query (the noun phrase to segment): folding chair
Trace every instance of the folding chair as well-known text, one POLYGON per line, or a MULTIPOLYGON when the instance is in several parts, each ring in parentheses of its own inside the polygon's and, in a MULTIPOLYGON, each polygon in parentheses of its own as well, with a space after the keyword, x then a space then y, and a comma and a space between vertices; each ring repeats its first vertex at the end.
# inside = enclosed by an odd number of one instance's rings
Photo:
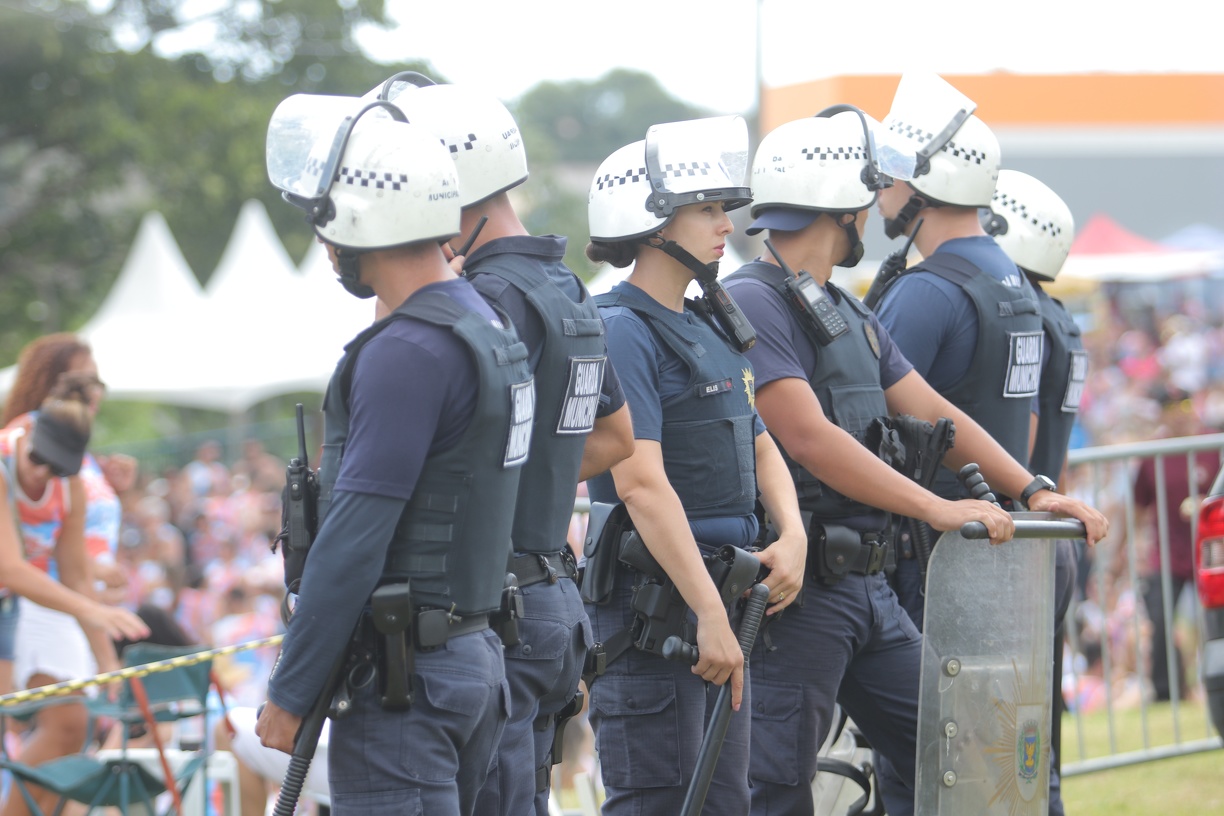
MULTIPOLYGON (((166 812, 182 815, 182 794, 198 775, 207 791, 206 746, 192 753, 174 770, 156 736, 156 723, 206 715, 211 673, 211 659, 123 681, 122 689, 116 702, 102 698, 88 702, 93 715, 110 717, 122 731, 122 747, 116 754, 105 756, 73 755, 32 767, 6 758, 0 765, 13 775, 13 781, 35 816, 42 816, 25 785, 34 784, 60 796, 52 816, 59 816, 68 801, 87 803, 90 813, 100 807, 116 807, 125 815, 133 804, 143 804, 145 813, 156 813, 155 799, 166 790, 172 791, 174 802, 166 812), (156 739, 162 772, 159 776, 128 752, 128 726, 143 722, 156 739)), ((127 648, 123 655, 126 666, 135 666, 199 652, 202 647, 171 647, 139 642, 127 648)))

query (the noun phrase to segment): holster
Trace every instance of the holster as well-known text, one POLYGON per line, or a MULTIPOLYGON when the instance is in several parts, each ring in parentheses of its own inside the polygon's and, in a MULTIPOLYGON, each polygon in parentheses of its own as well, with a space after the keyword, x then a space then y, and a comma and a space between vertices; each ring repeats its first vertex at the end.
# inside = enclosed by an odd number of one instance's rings
POLYGON ((500 606, 498 610, 490 614, 490 625, 499 636, 504 646, 509 647, 517 645, 520 641, 518 622, 524 615, 524 606, 516 573, 510 572, 505 577, 500 606))
POLYGON ((413 645, 414 615, 410 591, 408 583, 395 583, 382 586, 375 590, 371 598, 372 618, 375 629, 382 637, 382 651, 379 669, 381 702, 383 709, 391 711, 404 711, 411 707, 413 700, 412 680, 415 650, 413 645))
POLYGON ((583 550, 584 562, 579 571, 580 594, 584 603, 603 604, 607 602, 611 594, 618 566, 620 545, 623 534, 633 527, 624 503, 611 504, 593 501, 588 516, 588 525, 583 550))
POLYGON ((648 653, 663 655, 663 645, 670 636, 677 636, 687 643, 692 643, 695 638, 694 626, 688 620, 689 609, 672 580, 666 577, 661 578, 642 574, 635 586, 631 607, 636 615, 631 627, 632 641, 635 647, 648 653))
POLYGON ((928 490, 933 483, 944 456, 954 446, 955 426, 949 418, 941 418, 934 424, 906 414, 890 417, 877 417, 866 430, 865 444, 884 461, 896 470, 928 490))
POLYGON ((850 573, 870 575, 885 569, 891 550, 886 536, 880 533, 859 531, 842 525, 814 523, 809 529, 808 572, 822 584, 828 586, 833 586, 850 573))

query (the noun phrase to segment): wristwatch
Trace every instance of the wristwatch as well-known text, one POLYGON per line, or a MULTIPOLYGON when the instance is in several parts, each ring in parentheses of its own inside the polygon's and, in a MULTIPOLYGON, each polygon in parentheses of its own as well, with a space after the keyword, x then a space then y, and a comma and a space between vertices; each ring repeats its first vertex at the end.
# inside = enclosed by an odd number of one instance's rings
POLYGON ((1022 492, 1019 498, 1022 504, 1027 508, 1030 500, 1036 493, 1042 490, 1056 491, 1056 482, 1041 474, 1035 476, 1033 480, 1022 492))

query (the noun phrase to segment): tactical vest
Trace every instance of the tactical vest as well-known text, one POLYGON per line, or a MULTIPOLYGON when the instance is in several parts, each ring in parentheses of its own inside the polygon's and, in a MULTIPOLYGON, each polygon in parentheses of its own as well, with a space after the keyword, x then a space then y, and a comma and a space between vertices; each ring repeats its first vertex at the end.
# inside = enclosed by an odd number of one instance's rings
MULTIPOLYGON (((824 286, 831 300, 849 327, 849 331, 827 345, 819 345, 806 333, 816 354, 817 364, 809 380, 827 419, 864 444, 867 429, 875 418, 888 416, 888 410, 880 377, 879 342, 869 318, 870 312, 859 301, 830 282, 824 286)), ((825 521, 836 522, 852 517, 884 519, 884 512, 846 497, 823 483, 794 460, 779 441, 778 445, 789 468, 797 490, 800 508, 825 521)), ((778 267, 764 263, 750 263, 727 278, 727 282, 749 278, 767 283, 784 302, 790 299, 785 289, 786 273, 778 267)), ((802 324, 803 319, 787 301, 786 309, 802 324)))
POLYGON ((1088 358, 1081 339, 1081 330, 1061 303, 1039 287, 1035 287, 1039 302, 1046 341, 1050 343, 1050 354, 1041 376, 1039 402, 1040 414, 1036 438, 1029 464, 1030 472, 1042 474, 1057 480, 1064 464, 1070 437, 1079 407, 1087 374, 1088 358))
MULTIPOLYGON (((959 383, 943 393, 944 397, 971 417, 1018 462, 1027 462, 1029 428, 1033 397, 1038 393, 1042 360, 1042 326, 1037 299, 1032 286, 1025 279, 1021 288, 1008 286, 983 273, 971 262, 952 253, 938 251, 902 274, 927 271, 959 286, 973 302, 978 318, 977 343, 969 369, 959 383)), ((944 468, 937 477, 932 491, 946 498, 960 498, 967 495, 952 472, 944 468)))
POLYGON ((469 278, 482 274, 496 275, 521 291, 544 325, 545 333, 536 370, 536 407, 529 462, 523 468, 512 534, 513 548, 518 553, 555 553, 564 547, 572 514, 585 439, 593 427, 599 401, 606 362, 603 322, 595 305, 583 286, 583 302, 575 302, 535 265, 521 264, 481 265, 467 272, 469 278))
POLYGON ((510 550, 509 525, 514 509, 521 468, 527 457, 534 404, 533 384, 527 368, 527 350, 511 329, 499 329, 478 313, 465 308, 441 292, 422 292, 357 336, 346 347, 324 399, 326 444, 320 469, 319 525, 321 530, 337 476, 349 425, 348 393, 359 350, 395 319, 413 319, 449 328, 465 342, 476 361, 479 378, 477 404, 469 426, 454 447, 426 459, 412 495, 396 527, 384 568, 383 580, 409 580, 415 604, 453 609, 460 614, 477 614, 498 609, 510 550))
MULTIPOLYGON (((662 403, 663 420, 661 449, 666 475, 690 519, 743 516, 753 513, 756 498, 754 413, 750 364, 712 324, 702 319, 692 323, 635 288, 621 288, 593 298, 601 310, 622 305, 640 316, 658 339, 683 361, 691 374, 685 392, 662 403)), ((686 312, 691 314, 695 304, 686 300, 686 312)))

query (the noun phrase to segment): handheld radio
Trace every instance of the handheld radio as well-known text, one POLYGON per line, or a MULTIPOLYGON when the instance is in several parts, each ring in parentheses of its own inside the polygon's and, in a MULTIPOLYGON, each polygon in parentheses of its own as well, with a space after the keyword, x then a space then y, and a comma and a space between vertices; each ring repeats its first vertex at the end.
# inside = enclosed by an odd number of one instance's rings
POLYGON ((804 316, 806 323, 813 331, 817 340, 822 346, 829 344, 849 330, 848 324, 836 308, 821 285, 804 270, 794 273, 774 247, 769 239, 763 242, 786 274, 785 289, 796 309, 804 316))

